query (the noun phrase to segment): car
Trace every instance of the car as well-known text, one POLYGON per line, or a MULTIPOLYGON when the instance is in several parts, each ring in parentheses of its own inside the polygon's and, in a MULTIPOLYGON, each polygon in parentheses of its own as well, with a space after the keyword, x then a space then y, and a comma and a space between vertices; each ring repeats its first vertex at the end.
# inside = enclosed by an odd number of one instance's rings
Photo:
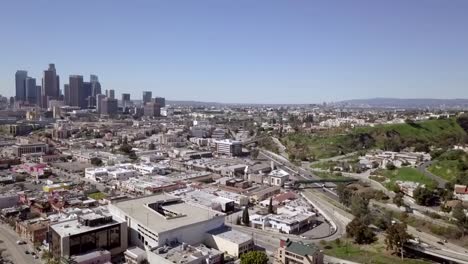
POLYGON ((444 245, 444 242, 440 241, 437 241, 438 244, 443 245, 444 245))
POLYGON ((26 251, 23 252, 26 254, 30 254, 30 252, 26 250, 26 251))
POLYGON ((19 240, 17 241, 16 242, 17 245, 22 245, 27 243, 21 240, 19 240))

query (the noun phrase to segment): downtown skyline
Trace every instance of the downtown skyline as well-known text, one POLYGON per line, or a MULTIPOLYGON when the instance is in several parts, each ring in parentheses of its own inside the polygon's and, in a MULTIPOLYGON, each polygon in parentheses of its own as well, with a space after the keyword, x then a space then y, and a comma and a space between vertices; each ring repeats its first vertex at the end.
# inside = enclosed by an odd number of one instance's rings
POLYGON ((132 99, 141 98, 142 92, 148 90, 174 100, 210 101, 232 103, 315 103, 348 99, 380 97, 415 98, 466 98, 468 85, 468 36, 464 32, 468 19, 464 14, 468 4, 464 1, 453 1, 447 4, 439 1, 394 1, 390 4, 371 1, 357 1, 350 4, 335 2, 298 2, 291 4, 279 1, 233 2, 206 1, 194 3, 183 3, 142 1, 137 3, 99 1, 90 8, 86 1, 76 11, 103 18, 97 21, 75 20, 65 19, 67 4, 52 0, 47 8, 58 16, 40 18, 42 0, 28 3, 5 3, 0 14, 0 33, 10 41, 2 43, 0 73, 0 95, 15 96, 15 82, 14 75, 17 70, 26 70, 39 84, 44 66, 54 62, 61 77, 61 90, 69 75, 79 74, 85 76, 95 73, 99 75, 103 89, 114 89, 118 94, 129 93, 132 99), (12 15, 21 9, 26 19, 20 20, 12 15), (67 41, 73 32, 81 39, 75 43, 67 41), (24 33, 28 33, 35 41, 24 41, 24 33))

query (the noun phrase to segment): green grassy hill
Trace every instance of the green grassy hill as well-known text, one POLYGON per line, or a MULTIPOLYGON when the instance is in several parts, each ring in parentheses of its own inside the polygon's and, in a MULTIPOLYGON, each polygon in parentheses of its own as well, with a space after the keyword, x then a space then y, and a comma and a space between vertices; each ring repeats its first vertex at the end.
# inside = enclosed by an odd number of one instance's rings
POLYGON ((302 159, 317 159, 331 157, 356 151, 374 148, 397 151, 407 147, 415 147, 417 151, 428 151, 430 146, 445 147, 453 145, 462 142, 466 139, 467 134, 463 128, 459 125, 455 119, 438 119, 419 122, 411 122, 402 124, 382 125, 374 127, 366 127, 353 129, 350 133, 345 134, 329 133, 329 132, 313 134, 296 133, 288 135, 282 139, 283 144, 286 146, 291 158, 302 159))

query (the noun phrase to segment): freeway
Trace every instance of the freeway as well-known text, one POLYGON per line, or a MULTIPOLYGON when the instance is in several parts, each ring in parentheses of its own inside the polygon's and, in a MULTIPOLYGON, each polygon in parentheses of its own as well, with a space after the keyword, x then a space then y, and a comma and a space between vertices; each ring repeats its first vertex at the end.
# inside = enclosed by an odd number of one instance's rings
MULTIPOLYGON (((440 244, 440 238, 426 233, 420 232, 416 229, 408 225, 408 233, 426 243, 430 246, 419 252, 430 254, 441 257, 446 257, 446 259, 451 261, 455 259, 460 263, 468 263, 468 251, 464 248, 451 243, 446 243, 440 244)), ((341 225, 341 233, 336 232, 340 235, 344 234, 347 222, 352 220, 353 216, 337 207, 325 199, 319 199, 319 195, 314 195, 313 189, 302 193, 307 196, 313 196, 309 199, 315 202, 319 201, 316 205, 323 210, 327 210, 330 218, 333 217, 332 220, 337 226, 338 231, 341 225)), ((319 178, 303 168, 299 168, 280 155, 261 149, 260 154, 272 161, 280 167, 290 172, 295 176, 300 179, 315 180, 319 178)), ((335 191, 325 188, 325 192, 323 194, 337 202, 338 197, 335 191)), ((415 250, 419 250, 416 246, 415 250)))

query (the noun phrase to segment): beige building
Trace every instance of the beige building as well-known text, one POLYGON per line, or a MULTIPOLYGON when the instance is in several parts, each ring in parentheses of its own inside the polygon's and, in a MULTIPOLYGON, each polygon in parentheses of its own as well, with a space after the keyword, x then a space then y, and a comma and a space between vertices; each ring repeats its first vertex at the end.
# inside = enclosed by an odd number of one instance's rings
POLYGON ((323 264, 323 253, 318 247, 313 244, 304 244, 301 242, 294 242, 289 240, 280 240, 280 246, 277 252, 277 263, 286 264, 323 264))

